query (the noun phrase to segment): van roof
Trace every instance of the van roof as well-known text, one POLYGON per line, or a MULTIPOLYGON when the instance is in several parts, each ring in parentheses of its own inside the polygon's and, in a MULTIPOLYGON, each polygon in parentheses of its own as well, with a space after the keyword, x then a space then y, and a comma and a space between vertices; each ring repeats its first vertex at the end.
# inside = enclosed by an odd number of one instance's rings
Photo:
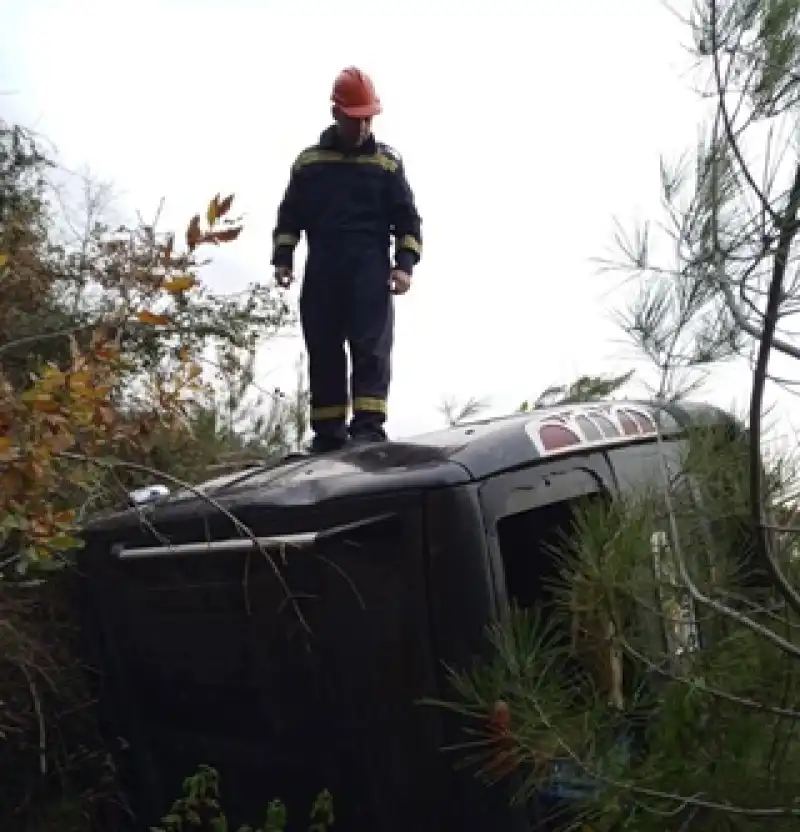
MULTIPOLYGON (((196 488, 229 508, 243 506, 299 507, 318 504, 337 498, 419 488, 432 488, 474 481, 545 458, 655 439, 659 429, 663 436, 677 433, 694 424, 736 424, 731 414, 707 404, 689 403, 655 405, 634 400, 570 404, 500 417, 483 419, 396 441, 352 448, 321 457, 291 456, 285 460, 252 467, 205 482, 196 488)), ((157 519, 184 516, 211 508, 195 491, 179 491, 152 507, 157 519)), ((91 526, 109 528, 128 516, 133 519, 139 515, 134 509, 103 517, 91 526)))

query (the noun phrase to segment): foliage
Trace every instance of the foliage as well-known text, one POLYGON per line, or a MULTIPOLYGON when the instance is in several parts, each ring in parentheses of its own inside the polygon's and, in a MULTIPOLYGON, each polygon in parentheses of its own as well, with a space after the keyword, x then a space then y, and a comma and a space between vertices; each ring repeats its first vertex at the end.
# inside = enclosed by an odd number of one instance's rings
MULTIPOLYGON (((231 377, 240 366, 243 378, 252 384, 252 364, 257 346, 287 321, 287 309, 265 286, 254 285, 244 296, 216 296, 200 283, 201 253, 210 246, 234 242, 242 231, 241 219, 230 216, 234 196, 211 198, 203 216, 192 216, 185 233, 185 247, 180 251, 174 234, 160 234, 149 224, 113 230, 95 221, 77 249, 62 245, 52 227, 54 220, 46 199, 45 160, 26 131, 0 124, 0 172, 4 189, 0 199, 0 281, 4 299, 0 325, 0 551, 14 556, 20 569, 51 563, 53 558, 78 546, 76 510, 86 498, 97 505, 97 494, 119 484, 113 475, 126 460, 147 458, 159 441, 161 446, 202 423, 203 407, 207 414, 215 401, 202 367, 208 344, 215 344, 231 377)), ((278 430, 273 411, 271 431, 278 430)))
MULTIPOLYGON (((161 820, 162 826, 152 828, 152 832, 183 832, 189 828, 200 832, 229 832, 229 823, 220 803, 219 777, 217 772, 209 766, 200 766, 196 773, 186 778, 183 785, 183 796, 174 802, 168 815, 161 820)), ((327 790, 322 790, 315 799, 310 812, 308 832, 328 832, 334 825, 333 799, 327 790)), ((238 832, 285 832, 288 816, 287 809, 280 800, 276 799, 268 804, 264 825, 256 828, 247 825, 239 827, 238 832)))
POLYGON ((526 400, 519 406, 519 412, 526 412, 537 409, 584 402, 605 400, 611 397, 630 381, 633 376, 633 370, 616 376, 593 376, 587 375, 581 376, 569 384, 559 385, 553 385, 547 388, 538 395, 532 404, 526 400))
MULTIPOLYGON (((584 375, 567 384, 551 385, 543 391, 532 402, 524 400, 517 411, 523 413, 538 409, 582 402, 606 400, 618 393, 633 377, 633 370, 620 375, 584 375)), ((447 425, 452 427, 478 416, 489 407, 489 400, 485 398, 470 397, 462 404, 453 398, 445 398, 439 409, 447 425)))
POLYGON ((86 832, 91 829, 122 829, 127 808, 120 800, 113 763, 96 724, 92 698, 78 653, 78 625, 69 591, 70 572, 63 571, 42 582, 0 582, 0 771, 4 785, 0 797, 0 828, 6 830, 24 829, 28 832, 86 832))
POLYGON ((794 0, 695 0, 692 16, 685 21, 693 37, 693 50, 707 88, 703 91, 710 108, 709 122, 695 150, 674 162, 662 159, 660 173, 664 222, 644 221, 630 230, 619 227, 615 239, 622 256, 600 260, 602 267, 636 278, 638 292, 621 318, 623 328, 658 371, 654 392, 661 396, 683 395, 697 388, 716 366, 735 359, 752 359, 765 331, 771 331, 770 350, 798 359, 800 350, 791 343, 792 318, 797 314, 798 284, 797 255, 792 251, 800 186, 797 175, 797 148, 791 143, 800 99, 800 10, 794 0), (769 299, 776 272, 779 276, 782 296, 769 299))
POLYGON ((198 482, 241 467, 280 458, 299 447, 307 430, 308 395, 304 375, 299 366, 296 389, 287 392, 262 388, 254 379, 255 352, 242 351, 224 360, 204 358, 204 365, 216 371, 203 395, 187 404, 185 429, 177 432, 164 425, 157 425, 149 436, 147 447, 119 448, 120 461, 143 464, 146 470, 127 468, 115 469, 108 478, 95 480, 92 502, 84 507, 99 507, 118 499, 120 488, 126 491, 159 481, 159 472, 189 482, 198 482))
MULTIPOLYGON (((453 675, 457 703, 449 705, 474 725, 466 761, 492 782, 516 771, 522 800, 544 790, 570 789, 578 819, 597 830, 628 829, 700 828, 709 830, 795 828, 799 812, 794 798, 800 785, 800 742, 795 657, 800 655, 800 616, 779 598, 760 568, 754 569, 747 534, 746 446, 720 444, 715 434, 693 434, 686 456, 665 468, 666 485, 610 503, 587 505, 577 512, 575 533, 552 550, 562 567, 543 606, 529 610, 518 609, 492 629, 493 659, 453 675)), ((775 490, 784 485, 773 470, 767 478, 775 490)))
POLYGON ((800 358, 790 319, 800 310, 800 272, 795 243, 800 224, 800 148, 791 140, 800 112, 800 7, 795 0, 696 0, 690 19, 698 71, 707 71, 710 120, 694 155, 660 169, 665 223, 645 223, 631 233, 617 230, 624 262, 605 259, 601 265, 636 278, 639 291, 621 323, 656 371, 653 398, 671 401, 697 389, 717 366, 735 360, 751 361, 752 385, 746 432, 722 437, 718 432, 690 432, 680 459, 658 446, 661 477, 652 487, 615 495, 612 502, 577 507, 576 526, 553 552, 561 571, 535 610, 515 610, 492 629, 493 657, 452 676, 458 696, 448 706, 471 722, 470 737, 461 750, 482 776, 493 781, 514 774, 523 801, 545 791, 573 798, 568 828, 652 830, 786 830, 798 827, 800 777, 800 699, 796 673, 800 659, 796 486, 791 458, 762 461, 762 421, 767 383, 796 384, 792 359, 800 358))
POLYGON ((294 441, 290 423, 302 429, 302 415, 292 412, 296 400, 302 408, 302 389, 292 400, 276 393, 268 402, 253 398, 255 351, 291 320, 285 302, 265 285, 255 284, 239 294, 215 294, 201 282, 211 247, 233 244, 242 231, 241 219, 232 215, 233 197, 214 196, 204 211, 190 219, 182 240, 141 219, 131 227, 103 221, 107 189, 85 181, 83 215, 73 216, 52 182, 58 167, 42 153, 40 141, 25 129, 0 122, 0 394, 0 772, 4 786, 0 800, 0 827, 82 832, 91 828, 121 829, 127 808, 117 791, 109 749, 101 742, 75 637, 69 570, 45 577, 41 573, 68 562, 70 551, 80 545, 80 523, 88 512, 121 502, 129 488, 164 473, 193 480, 206 475, 228 452, 245 450, 258 456, 278 452, 294 441), (211 364, 223 364, 242 401, 238 418, 222 425, 219 388, 211 364))

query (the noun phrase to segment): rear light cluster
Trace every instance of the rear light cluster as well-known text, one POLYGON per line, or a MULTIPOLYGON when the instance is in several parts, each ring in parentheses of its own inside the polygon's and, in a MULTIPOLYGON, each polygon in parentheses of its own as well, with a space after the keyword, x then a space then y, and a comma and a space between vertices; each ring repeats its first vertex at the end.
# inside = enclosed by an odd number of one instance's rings
POLYGON ((622 443, 637 438, 651 438, 661 433, 677 430, 677 423, 665 412, 656 417, 653 410, 644 406, 620 403, 611 405, 586 405, 571 407, 555 414, 551 413, 532 419, 526 426, 527 432, 542 456, 552 456, 592 446, 622 443))

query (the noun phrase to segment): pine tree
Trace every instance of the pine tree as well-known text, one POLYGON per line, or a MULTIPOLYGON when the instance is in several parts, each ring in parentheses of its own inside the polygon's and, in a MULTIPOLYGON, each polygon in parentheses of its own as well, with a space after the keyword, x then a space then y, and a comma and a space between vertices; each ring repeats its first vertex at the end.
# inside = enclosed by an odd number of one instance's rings
POLYGON ((561 569, 549 602, 537 610, 515 610, 492 629, 493 658, 453 674, 458 707, 484 734, 471 759, 489 781, 516 775, 524 799, 559 780, 573 789, 575 815, 563 828, 654 830, 790 830, 800 825, 800 602, 797 548, 796 481, 790 459, 762 458, 762 423, 766 385, 793 381, 793 360, 800 358, 789 323, 800 301, 796 246, 800 200, 800 149, 794 140, 800 107, 800 4, 795 0, 697 0, 689 18, 699 70, 709 79, 710 120, 694 155, 661 170, 666 239, 674 260, 663 265, 653 223, 616 236, 626 261, 603 261, 603 266, 636 274, 641 290, 627 314, 625 328, 657 370, 654 397, 666 400, 683 397, 724 361, 752 361, 750 412, 741 431, 692 431, 681 459, 661 455, 662 475, 654 486, 610 503, 580 506, 572 533, 552 549, 561 569), (780 372, 768 361, 773 352, 782 363, 780 372))

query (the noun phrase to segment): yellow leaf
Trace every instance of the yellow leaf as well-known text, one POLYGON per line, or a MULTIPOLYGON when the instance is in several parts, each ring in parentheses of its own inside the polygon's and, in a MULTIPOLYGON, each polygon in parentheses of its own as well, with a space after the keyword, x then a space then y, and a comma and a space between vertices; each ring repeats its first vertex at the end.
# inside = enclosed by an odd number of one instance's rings
POLYGON ((11 437, 0 437, 0 461, 10 461, 15 455, 11 437))
POLYGON ((197 279, 192 275, 184 275, 182 276, 175 277, 165 283, 163 287, 166 291, 172 294, 176 294, 190 289, 197 284, 197 279))
POLYGON ((155 326, 168 324, 170 320, 167 316, 157 314, 144 310, 138 313, 137 318, 141 323, 155 326))
POLYGON ((8 261, 8 255, 0 253, 0 267, 2 267, 6 265, 8 261))
POLYGON ((25 391, 20 397, 20 400, 35 410, 41 412, 50 413, 55 412, 59 409, 58 405, 52 397, 50 393, 41 391, 34 389, 25 391))
POLYGON ((218 217, 219 193, 209 202, 206 217, 208 225, 211 226, 215 223, 218 217))
POLYGON ((39 382, 42 389, 47 391, 51 391, 63 387, 67 376, 57 368, 53 367, 48 367, 44 372, 42 377, 39 382))
POLYGON ((92 378, 88 372, 83 371, 79 371, 69 376, 70 389, 74 390, 82 389, 90 385, 92 378))

